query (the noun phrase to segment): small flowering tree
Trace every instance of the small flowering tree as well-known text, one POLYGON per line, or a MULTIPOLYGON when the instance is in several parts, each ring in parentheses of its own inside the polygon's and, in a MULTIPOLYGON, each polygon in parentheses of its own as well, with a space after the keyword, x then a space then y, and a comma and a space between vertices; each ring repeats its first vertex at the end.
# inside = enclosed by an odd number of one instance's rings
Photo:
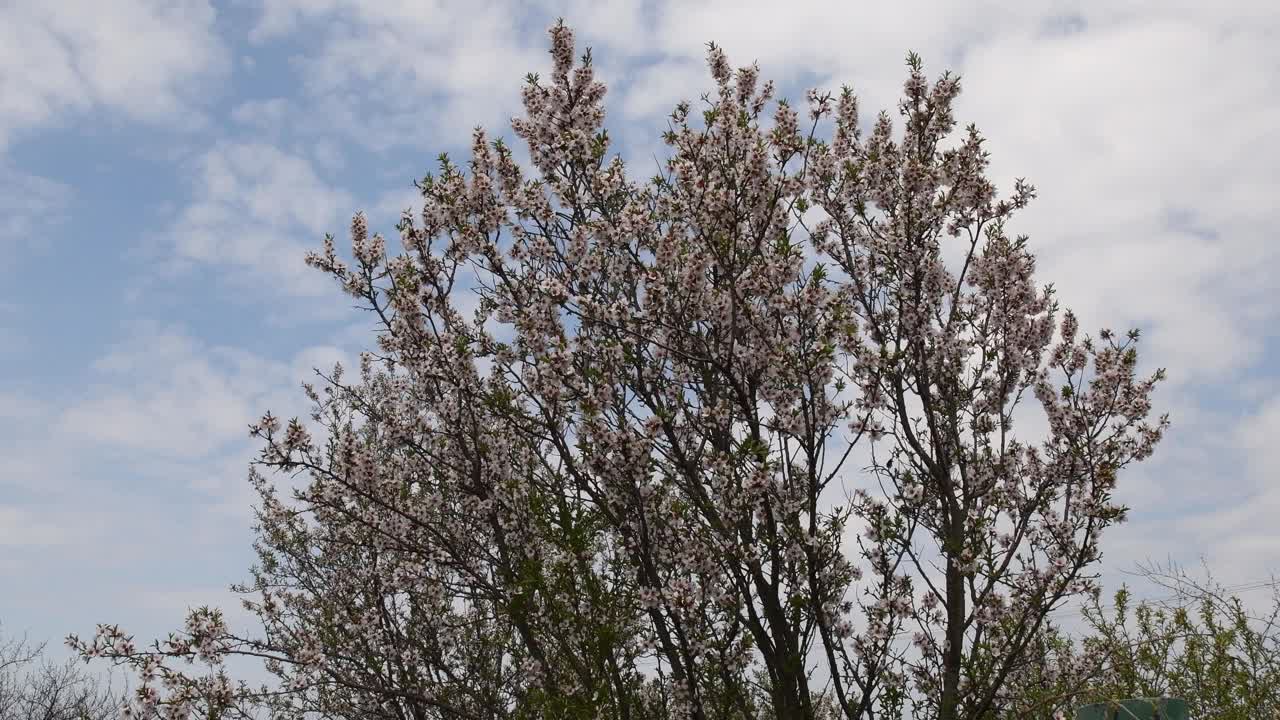
POLYGON ((1052 609, 1091 588, 1101 532, 1126 513, 1111 500, 1120 469, 1151 454, 1168 420, 1148 421, 1151 389, 1162 376, 1137 377, 1136 335, 1080 337, 1076 319, 1035 283, 1026 239, 1006 234, 1008 219, 1034 197, 1021 180, 1005 200, 984 176, 987 156, 973 126, 950 148, 957 78, 926 82, 918 57, 910 56, 899 140, 885 112, 863 138, 854 93, 809 93, 808 131, 783 99, 766 122, 773 91, 754 66, 733 70, 719 47, 707 52, 716 91, 700 116, 682 102, 663 137, 672 152, 663 172, 644 183, 630 178, 603 130, 605 86, 595 80, 589 52, 575 65, 573 34, 562 22, 551 29, 553 68, 548 82, 529 75, 514 133, 527 144, 535 175, 528 178, 505 143, 476 130, 468 172, 442 155, 439 174, 419 183, 425 207, 399 224, 402 253, 393 257, 359 214, 351 225, 353 264, 339 260, 332 237, 308 259, 378 316, 378 352, 363 353, 358 382, 346 382, 339 365, 321 390, 305 386, 327 438, 317 443, 303 424, 266 415, 251 431, 265 443, 260 465, 308 477, 286 500, 257 470, 260 564, 243 592, 264 627, 254 638, 234 635, 207 608, 194 613, 186 632, 142 652, 114 626, 73 647, 142 669, 135 711, 152 718, 268 709, 282 717, 317 711, 333 717, 442 718, 606 717, 617 718, 995 718, 1012 705, 1009 680, 1025 675, 1052 609), (263 656, 280 689, 232 687, 220 663, 235 655, 263 656), (1031 394, 1049 421, 1044 438, 1016 436, 1013 409, 1031 394), (178 658, 207 660, 213 670, 202 676, 173 669, 178 658), (831 117, 835 132, 823 141, 816 129, 831 117))

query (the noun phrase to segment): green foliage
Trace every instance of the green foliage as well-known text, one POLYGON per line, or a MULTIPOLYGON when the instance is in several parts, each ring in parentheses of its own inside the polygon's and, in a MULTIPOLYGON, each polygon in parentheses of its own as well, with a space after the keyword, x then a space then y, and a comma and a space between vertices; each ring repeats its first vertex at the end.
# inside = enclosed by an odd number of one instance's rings
POLYGON ((1092 631, 1081 644, 1087 658, 1101 661, 1100 671, 1076 697, 1080 703, 1130 697, 1176 696, 1188 701, 1192 717, 1219 720, 1251 720, 1277 717, 1280 699, 1280 595, 1273 597, 1269 612, 1255 616, 1240 597, 1225 594, 1221 588, 1182 584, 1173 600, 1158 604, 1146 602, 1133 605, 1131 594, 1125 587, 1116 593, 1109 613, 1096 602, 1085 614, 1092 631))

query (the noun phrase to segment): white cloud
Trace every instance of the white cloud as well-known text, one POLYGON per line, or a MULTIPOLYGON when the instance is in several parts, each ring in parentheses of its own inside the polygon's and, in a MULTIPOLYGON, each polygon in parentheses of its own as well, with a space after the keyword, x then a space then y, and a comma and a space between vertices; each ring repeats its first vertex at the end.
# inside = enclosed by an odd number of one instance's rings
POLYGON ((309 160, 263 143, 219 143, 197 161, 195 198, 182 210, 164 240, 175 243, 177 261, 235 268, 239 273, 231 277, 245 287, 260 288, 263 284, 284 293, 309 296, 333 293, 333 287, 320 272, 304 265, 305 251, 320 248, 325 232, 332 232, 339 240, 355 205, 350 195, 320 179, 309 160))
POLYGON ((343 150, 335 143, 330 141, 321 140, 311 146, 311 153, 313 158, 324 168, 332 171, 341 170, 344 166, 343 150))
POLYGON ((1250 460, 1259 475, 1273 477, 1280 472, 1280 445, 1275 440, 1280 437, 1280 392, 1273 392, 1256 413, 1241 421, 1239 427, 1240 448, 1250 460))
POLYGON ((1004 38, 972 51, 965 68, 969 94, 962 108, 990 138, 997 176, 1027 174, 1042 194, 1017 224, 1018 231, 1030 233, 1043 259, 1044 276, 1055 280, 1067 304, 1078 307, 1087 327, 1102 322, 1140 324, 1149 330, 1150 351, 1165 358, 1175 382, 1219 378, 1257 361, 1267 322, 1274 318, 1275 276, 1262 270, 1280 261, 1270 238, 1277 216, 1272 199, 1280 189, 1273 170, 1280 152, 1258 141, 1280 118, 1280 100, 1269 68, 1280 56, 1266 40, 1266 25, 1226 38, 1223 26, 1190 16, 1090 26, 1090 31, 1053 39, 1004 38))
MULTIPOLYGON (((0 247, 27 246, 46 250, 52 232, 66 218, 72 195, 71 189, 68 185, 0 164, 0 247)), ((0 145, 3 138, 0 133, 0 145)))
POLYGON ((272 133, 277 132, 290 110, 290 103, 287 98, 279 97, 251 100, 240 103, 232 111, 231 116, 236 122, 254 127, 260 130, 272 133))
POLYGON ((379 2, 268 0, 250 38, 262 43, 297 30, 305 23, 314 23, 324 40, 311 45, 317 49, 295 58, 295 65, 317 110, 332 126, 362 145, 379 151, 400 144, 438 146, 469 141, 470 131, 477 123, 504 132, 512 109, 519 107, 519 88, 525 73, 547 61, 544 29, 522 27, 522 14, 506 4, 489 2, 379 2))
POLYGON ((203 120, 196 110, 210 90, 209 80, 219 76, 228 69, 227 52, 214 32, 215 11, 205 0, 181 0, 161 3, 154 0, 119 0, 109 3, 69 1, 50 3, 21 0, 0 5, 0 150, 14 131, 62 121, 66 114, 86 111, 96 106, 136 119, 191 126, 203 120))
POLYGON ((0 421, 17 422, 43 423, 49 411, 47 405, 28 393, 19 391, 7 390, 0 390, 0 421))
POLYGON ((17 546, 66 545, 74 539, 74 528, 57 525, 35 518, 28 508, 0 505, 0 546, 17 546))
POLYGON ((696 101, 708 88, 710 77, 706 64, 699 59, 683 58, 645 67, 632 75, 620 102, 615 101, 625 117, 651 119, 669 114, 681 100, 696 101))
MULTIPOLYGON (((410 187, 398 189, 385 193, 376 200, 368 212, 368 217, 372 227, 384 222, 393 227, 399 220, 405 210, 410 210, 416 224, 421 225, 420 215, 423 205, 422 195, 415 187, 410 187)), ((400 250, 398 240, 388 240, 388 252, 395 252, 400 250)))
POLYGON ((20 617, 36 618, 46 626, 62 617, 48 632, 83 631, 95 621, 124 621, 145 638, 169 628, 154 622, 159 606, 139 616, 135 611, 142 592, 163 604, 177 587, 243 579, 248 557, 250 505, 257 498, 246 481, 247 466, 262 444, 248 435, 247 426, 269 409, 284 418, 297 416, 310 427, 309 404, 298 384, 313 379, 312 366, 328 370, 336 359, 351 367, 353 354, 337 345, 315 344, 279 361, 245 349, 221 346, 199 340, 179 328, 138 323, 123 342, 103 353, 91 366, 94 381, 66 395, 45 397, 10 390, 0 394, 0 498, 0 546, 22 546, 22 553, 0 553, 0 570, 24 579, 12 602, 20 617), (40 616, 51 589, 65 585, 74 577, 79 595, 62 600, 55 615, 40 616))
MULTIPOLYGON (((179 330, 142 323, 132 337, 101 356, 92 366, 100 380, 83 399, 64 409, 54 427, 79 446, 88 441, 102 448, 139 452, 157 462, 195 463, 248 442, 247 427, 269 409, 278 414, 302 414, 306 404, 298 383, 312 379, 311 367, 330 369, 334 361, 349 358, 343 349, 326 345, 304 348, 288 363, 270 360, 244 349, 209 345, 179 330)), ((237 455, 234 472, 241 472, 250 455, 237 455)), ((200 472, 199 464, 189 467, 190 472, 200 472)))

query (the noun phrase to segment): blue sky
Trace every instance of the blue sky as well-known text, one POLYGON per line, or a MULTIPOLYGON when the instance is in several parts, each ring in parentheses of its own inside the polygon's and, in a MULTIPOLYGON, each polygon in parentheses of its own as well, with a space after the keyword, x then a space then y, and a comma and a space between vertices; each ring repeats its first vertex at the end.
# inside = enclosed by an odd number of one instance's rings
POLYGON ((721 43, 736 66, 756 59, 789 99, 802 100, 804 87, 854 85, 867 115, 896 103, 907 49, 921 52, 931 77, 950 67, 965 80, 957 115, 988 136, 995 180, 1002 189, 1026 175, 1041 196, 1014 224, 1040 254, 1040 274, 1089 327, 1143 328, 1147 363, 1169 368, 1156 403, 1175 423, 1155 459, 1122 477, 1120 497, 1134 507, 1130 522, 1103 541, 1109 588, 1141 560, 1207 561, 1225 583, 1265 579, 1280 566, 1280 341, 1277 337, 1280 197, 1280 12, 1266 2, 945 2, 547 2, 294 0, 45 2, 14 0, 0 4, 0 461, 0 624, 38 639, 91 634, 95 622, 118 622, 144 639, 178 628, 187 605, 221 602, 238 618, 226 585, 245 579, 252 560, 247 465, 258 449, 246 430, 264 411, 306 415, 299 383, 372 345, 373 325, 301 258, 330 232, 342 240, 352 212, 366 210, 373 228, 392 237, 401 209, 417 205, 412 180, 432 170, 441 150, 463 158, 474 124, 508 136, 524 73, 549 69, 545 29, 561 14, 594 51, 599 73, 609 86, 607 125, 636 174, 648 176, 669 108, 712 87, 703 60, 706 40, 721 43))

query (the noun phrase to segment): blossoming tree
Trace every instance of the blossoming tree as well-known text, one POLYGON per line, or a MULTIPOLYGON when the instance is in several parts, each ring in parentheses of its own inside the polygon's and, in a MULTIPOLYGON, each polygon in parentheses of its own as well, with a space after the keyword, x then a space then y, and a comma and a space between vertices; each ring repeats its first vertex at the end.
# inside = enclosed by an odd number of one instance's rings
POLYGON ((268 414, 251 431, 265 442, 259 466, 306 477, 287 497, 257 471, 260 563, 242 592, 263 628, 249 638, 230 632, 216 610, 194 611, 185 630, 142 650, 118 627, 102 625, 93 640, 68 639, 82 653, 136 666, 142 677, 130 711, 140 717, 241 716, 263 707, 281 717, 492 718, 570 717, 649 718, 995 718, 1011 704, 1009 680, 1024 675, 1050 611, 1092 587, 1101 531, 1125 516, 1111 498, 1120 469, 1151 454, 1168 420, 1149 421, 1151 391, 1162 375, 1137 376, 1136 334, 1080 336, 1076 322, 1036 280, 1025 237, 1009 237, 1005 224, 1035 193, 1020 180, 1005 200, 984 176, 988 157, 973 126, 949 147, 958 79, 925 80, 918 57, 910 56, 899 140, 886 112, 863 138, 854 93, 808 93, 807 131, 797 110, 773 94, 754 66, 734 70, 715 44, 707 54, 716 89, 700 116, 680 103, 663 138, 672 151, 659 176, 634 181, 603 130, 605 87, 594 78, 589 51, 575 64, 573 33, 561 22, 551 29, 553 69, 547 81, 530 74, 513 132, 527 144, 534 177, 527 176, 509 146, 476 129, 468 171, 442 156, 439 173, 420 182, 424 208, 398 225, 403 252, 394 256, 359 214, 351 226, 353 262, 339 260, 332 237, 307 262, 332 276, 380 320, 378 351, 363 353, 358 382, 334 368, 321 391, 305 386, 326 439, 268 414), (279 688, 232 684, 223 662, 242 655, 263 657, 279 688), (1030 394, 1047 419, 1047 433, 1033 440, 1015 434, 1013 409, 1030 394), (207 674, 182 669, 178 659, 205 661, 207 674), (817 129, 834 119, 829 142, 817 129))

